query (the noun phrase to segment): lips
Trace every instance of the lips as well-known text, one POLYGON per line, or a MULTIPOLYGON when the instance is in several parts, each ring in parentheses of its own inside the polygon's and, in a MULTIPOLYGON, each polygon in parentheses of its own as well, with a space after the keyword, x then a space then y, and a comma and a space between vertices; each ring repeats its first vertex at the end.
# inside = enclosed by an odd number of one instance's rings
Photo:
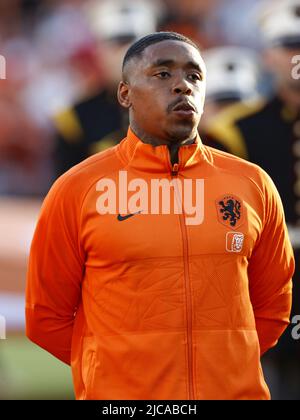
POLYGON ((179 102, 177 105, 176 104, 172 110, 175 112, 181 112, 189 114, 190 113, 196 112, 196 110, 194 106, 190 103, 186 101, 181 101, 183 102, 179 102))

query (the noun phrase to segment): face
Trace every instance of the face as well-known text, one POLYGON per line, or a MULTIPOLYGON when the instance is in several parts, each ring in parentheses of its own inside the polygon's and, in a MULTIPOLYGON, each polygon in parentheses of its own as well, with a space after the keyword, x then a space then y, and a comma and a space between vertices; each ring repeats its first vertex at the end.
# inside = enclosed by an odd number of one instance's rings
POLYGON ((129 109, 130 125, 141 138, 145 137, 157 139, 162 143, 182 142, 196 137, 197 129, 203 110, 205 94, 205 66, 198 50, 191 45, 178 41, 168 41, 158 42, 146 48, 141 56, 134 58, 128 62, 124 72, 124 81, 119 84, 118 97, 121 105, 129 109))

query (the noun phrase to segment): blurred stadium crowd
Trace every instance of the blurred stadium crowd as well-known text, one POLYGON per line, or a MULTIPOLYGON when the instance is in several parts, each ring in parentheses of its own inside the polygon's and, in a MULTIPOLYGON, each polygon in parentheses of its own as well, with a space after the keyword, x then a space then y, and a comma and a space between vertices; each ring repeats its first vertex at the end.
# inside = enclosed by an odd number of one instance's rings
MULTIPOLYGON (((204 141, 211 145, 253 161, 266 169, 274 180, 282 197, 299 267, 300 225, 300 76, 292 78, 293 57, 300 55, 300 0, 26 0, 0 0, 0 54, 6 60, 6 80, 0 80, 0 210, 3 241, 0 247, 0 313, 2 313, 5 300, 1 295, 1 291, 24 292, 24 264, 11 276, 7 287, 7 253, 14 254, 14 244, 8 252, 7 241, 12 240, 27 255, 30 236, 40 201, 56 177, 83 159, 116 143, 124 137, 128 124, 127 114, 117 105, 116 88, 121 75, 121 64, 124 53, 134 40, 155 30, 173 30, 184 34, 196 41, 202 50, 208 73, 206 106, 199 130, 204 141), (25 240, 18 241, 20 229, 24 231, 25 240), (10 223, 16 226, 12 233, 8 227, 10 223), (18 222, 18 217, 22 212, 22 220, 18 222)), ((279 346, 265 357, 264 368, 274 398, 300 399, 300 376, 299 343, 292 340, 289 329, 279 346)), ((293 314, 300 314, 299 295, 294 302, 293 314)), ((298 268, 295 278, 295 296, 299 293, 298 268)), ((0 378, 1 374, 1 353, 0 349, 0 378)))

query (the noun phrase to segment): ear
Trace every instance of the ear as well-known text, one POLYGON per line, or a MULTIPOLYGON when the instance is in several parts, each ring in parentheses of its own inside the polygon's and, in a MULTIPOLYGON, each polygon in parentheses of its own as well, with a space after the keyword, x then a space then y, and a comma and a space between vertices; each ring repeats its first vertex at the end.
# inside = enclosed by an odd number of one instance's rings
POLYGON ((117 95, 118 99, 118 100, 121 106, 128 109, 131 107, 130 96, 130 88, 127 82, 122 81, 119 83, 117 95))

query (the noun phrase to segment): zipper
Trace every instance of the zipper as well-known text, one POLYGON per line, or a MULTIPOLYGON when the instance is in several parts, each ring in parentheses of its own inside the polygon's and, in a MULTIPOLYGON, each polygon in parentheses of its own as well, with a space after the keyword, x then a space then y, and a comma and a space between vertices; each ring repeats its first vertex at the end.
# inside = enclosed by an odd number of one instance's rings
POLYGON ((171 175, 173 177, 177 177, 179 170, 179 165, 178 163, 174 163, 172 166, 171 175))
MULTIPOLYGON (((188 375, 189 397, 191 400, 195 400, 194 384, 193 377, 193 348, 192 325, 192 301, 191 294, 190 275, 189 270, 188 247, 188 238, 186 226, 185 221, 185 216, 184 212, 183 203, 182 203, 182 211, 179 215, 181 232, 183 244, 184 275, 186 300, 186 311, 187 333, 188 364, 188 375)), ((172 178, 177 177, 179 172, 179 163, 172 163, 171 176, 172 178)))

